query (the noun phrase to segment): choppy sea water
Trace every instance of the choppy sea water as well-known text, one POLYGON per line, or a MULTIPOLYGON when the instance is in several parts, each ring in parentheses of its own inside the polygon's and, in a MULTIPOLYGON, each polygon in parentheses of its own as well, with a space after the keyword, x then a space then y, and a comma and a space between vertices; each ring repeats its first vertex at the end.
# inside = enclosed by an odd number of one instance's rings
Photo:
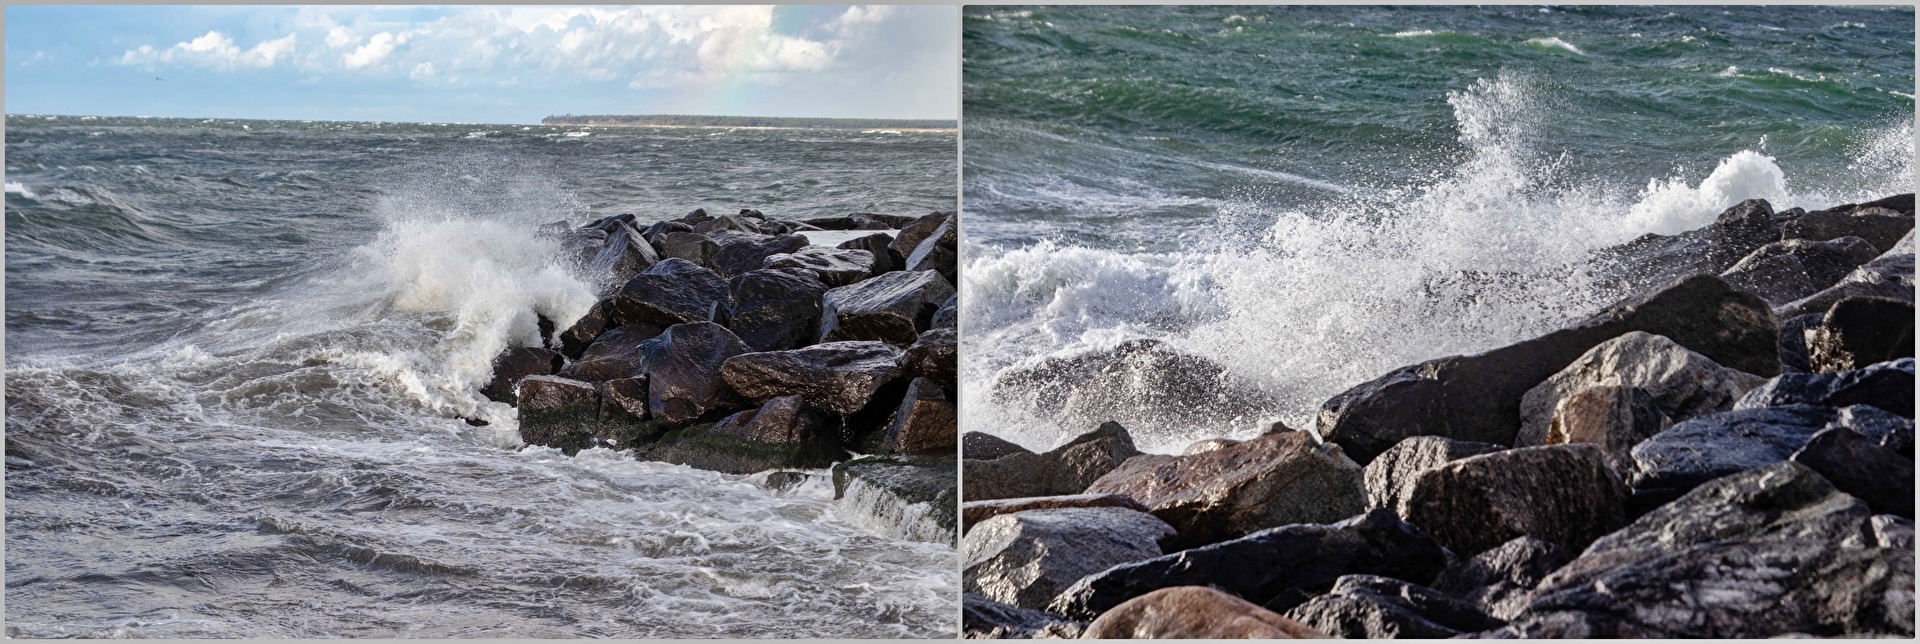
POLYGON ((894 539, 864 527, 818 478, 791 490, 769 491, 756 476, 729 476, 593 449, 571 459, 550 448, 521 449, 512 409, 479 396, 493 354, 536 337, 536 308, 564 324, 590 307, 593 297, 532 231, 540 223, 634 212, 644 222, 679 216, 698 206, 719 214, 752 207, 778 218, 953 209, 953 133, 598 128, 9 116, 7 126, 6 633, 13 637, 949 637, 957 631, 957 556, 951 546, 894 539), (470 427, 459 415, 492 421, 470 427))
POLYGON ((962 425, 1041 450, 1094 427, 1090 419, 1060 418, 994 396, 994 383, 1008 370, 1145 337, 1215 361, 1278 400, 1264 416, 1129 429, 1145 450, 1170 452, 1204 437, 1249 435, 1275 420, 1310 429, 1314 410, 1331 395, 1397 367, 1445 355, 1479 352, 1549 331, 1611 303, 1621 296, 1583 268, 1589 252, 1649 233, 1672 233, 1705 225, 1725 207, 1749 197, 1810 209, 1913 191, 1914 16, 1911 7, 993 7, 970 7, 963 16, 965 269, 962 278, 962 425), (1488 285, 1471 277, 1494 273, 1531 276, 1488 285))

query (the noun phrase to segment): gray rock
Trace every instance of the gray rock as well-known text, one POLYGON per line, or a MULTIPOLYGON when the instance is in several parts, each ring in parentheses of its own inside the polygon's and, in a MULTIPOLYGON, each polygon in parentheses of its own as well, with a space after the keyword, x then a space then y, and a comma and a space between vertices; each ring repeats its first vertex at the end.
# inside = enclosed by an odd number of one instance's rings
POLYGON ((1871 518, 1870 525, 1874 535, 1874 542, 1878 547, 1912 551, 1914 542, 1914 524, 1911 519, 1892 515, 1876 515, 1871 518))
POLYGON ((651 323, 635 323, 608 330, 600 335, 581 353, 580 358, 559 370, 558 374, 565 377, 590 382, 602 382, 615 379, 636 377, 644 373, 647 357, 643 346, 645 342, 659 336, 666 328, 651 323))
POLYGON ((779 468, 825 468, 844 457, 822 414, 806 405, 797 395, 770 399, 762 406, 731 415, 709 426, 696 426, 667 434, 654 443, 639 450, 636 455, 642 459, 682 464, 702 469, 737 474, 747 474, 779 468))
POLYGON ((590 445, 593 434, 599 429, 597 392, 592 384, 554 376, 534 375, 522 378, 517 387, 520 433, 525 444, 551 446, 571 454, 590 445))
POLYGON ((1067 424, 1104 422, 1110 420, 1141 427, 1190 426, 1242 422, 1270 412, 1276 404, 1269 395, 1210 360, 1182 352, 1155 340, 1130 340, 1109 348, 1066 357, 1049 358, 1034 365, 1006 370, 992 385, 991 394, 1002 404, 1027 407, 1041 416, 1055 416, 1067 424))
POLYGON ((1765 467, 1784 460, 1803 447, 1817 432, 1828 427, 1845 427, 1859 431, 1878 441, 1897 434, 1912 435, 1912 422, 1874 407, 1858 406, 1840 409, 1802 405, 1782 406, 1732 411, 1683 422, 1633 448, 1634 472, 1628 477, 1636 495, 1655 499, 1673 496, 1711 480, 1738 472, 1765 467))
POLYGON ((1592 444, 1602 448, 1608 463, 1616 472, 1630 472, 1632 466, 1631 447, 1671 427, 1672 422, 1651 394, 1638 387, 1601 385, 1583 388, 1561 399, 1556 407, 1543 444, 1550 445, 1579 443, 1592 444))
POLYGON ((714 272, 682 259, 665 259, 626 283, 615 297, 613 305, 613 321, 620 326, 643 323, 664 327, 678 324, 722 320, 731 305, 728 283, 714 272))
POLYGON ((1906 233, 1913 229, 1913 215, 1882 207, 1847 205, 1826 210, 1807 213, 1785 224, 1780 231, 1784 239, 1828 240, 1849 236, 1862 238, 1876 249, 1876 253, 1891 249, 1906 233))
POLYGON ((728 281, 732 304, 732 313, 728 325, 747 345, 757 351, 778 351, 804 346, 816 339, 823 308, 821 300, 828 287, 811 272, 803 269, 783 268, 750 271, 734 277, 728 281))
POLYGON ((600 286, 596 290, 604 295, 642 273, 661 260, 654 247, 633 227, 625 223, 615 223, 599 252, 587 263, 586 270, 588 277, 600 286))
POLYGON ((810 405, 840 414, 853 414, 866 406, 880 388, 900 375, 901 350, 886 343, 867 341, 825 343, 792 350, 749 353, 729 360, 721 370, 721 374, 732 389, 749 400, 761 401, 780 396, 801 395, 810 405))
POLYGON ((914 343, 907 349, 903 366, 908 375, 932 379, 948 391, 957 391, 958 338, 956 330, 949 328, 936 328, 921 333, 914 343))
POLYGON ((1850 297, 1836 302, 1825 314, 1818 325, 1810 325, 1804 332, 1810 368, 1818 372, 1832 372, 1859 369, 1875 363, 1914 357, 1914 307, 1911 301, 1868 297, 1850 297))
POLYGON ((820 342, 851 340, 878 340, 904 347, 913 344, 921 332, 931 328, 931 318, 942 302, 955 294, 952 284, 934 271, 895 271, 854 284, 831 289, 825 293, 820 342))
POLYGON ((949 213, 936 212, 913 220, 898 230, 890 247, 897 256, 904 258, 911 256, 924 240, 935 233, 950 217, 949 213))
POLYGON ((1818 324, 1825 314, 1821 313, 1809 313, 1781 320, 1779 351, 1784 373, 1814 371, 1809 361, 1808 350, 1805 340, 1805 329, 1818 324))
POLYGON ((659 255, 663 260, 676 258, 685 260, 696 265, 711 269, 715 258, 719 251, 719 245, 704 235, 692 232, 690 226, 687 231, 669 231, 651 239, 655 241, 659 255))
POLYGON ((869 252, 871 259, 871 271, 869 276, 876 276, 887 272, 903 269, 904 258, 893 252, 891 248, 894 236, 884 233, 876 233, 871 235, 842 242, 836 248, 850 250, 863 250, 869 252))
POLYGON ((1533 536, 1574 552, 1625 523, 1626 488, 1606 462, 1604 453, 1595 445, 1574 444, 1521 448, 1474 456, 1444 464, 1418 475, 1406 503, 1405 520, 1423 528, 1437 541, 1461 556, 1473 556, 1520 536, 1533 536))
POLYGON ((1793 373, 1777 377, 1750 391, 1734 404, 1733 409, 1740 410, 1797 404, 1805 404, 1829 407, 1842 407, 1859 404, 1871 405, 1912 419, 1914 412, 1914 361, 1911 357, 1895 361, 1871 365, 1863 369, 1830 373, 1793 373))
POLYGON ((1550 574, 1572 560, 1574 555, 1549 542, 1531 537, 1522 536, 1468 559, 1451 564, 1436 577, 1432 588, 1463 599, 1479 607, 1493 617, 1504 620, 1512 619, 1522 608, 1534 588, 1550 574))
POLYGON ((938 272, 951 283, 958 284, 957 262, 958 220, 953 217, 948 217, 922 241, 913 251, 905 257, 904 270, 912 271, 925 270, 933 270, 938 272))
POLYGON ((706 234, 719 247, 711 259, 711 268, 727 278, 763 268, 767 258, 774 255, 795 253, 807 247, 810 242, 801 234, 769 235, 731 230, 716 230, 706 234))
POLYGON ((1140 454, 1126 429, 1118 423, 1109 422, 1048 452, 1037 454, 1023 452, 992 459, 964 459, 962 463, 963 475, 967 481, 964 498, 970 501, 1076 494, 1087 491, 1087 487, 1128 460, 1140 454))
POLYGON ((763 269, 795 268, 808 270, 818 275, 820 280, 830 287, 846 286, 867 278, 872 275, 875 260, 871 252, 863 250, 838 250, 815 246, 808 246, 793 252, 770 255, 764 259, 763 269))
POLYGON ((1147 467, 1114 469, 1085 489, 1087 493, 1122 494, 1135 499, 1178 530, 1181 547, 1191 547, 1233 539, 1268 528, 1293 524, 1328 523, 1361 513, 1367 505, 1360 467, 1344 456, 1336 446, 1322 445, 1305 433, 1267 434, 1229 447, 1160 461, 1147 467))
POLYGON ((962 578, 965 590, 989 599, 1028 609, 1042 610, 1057 593, 1081 578, 1119 564, 1161 556, 1160 542, 1172 536, 1175 530, 1150 514, 1119 508, 1062 508, 1031 510, 992 517, 971 528, 963 539, 965 562, 962 578))
POLYGON ((970 460, 989 460, 1016 454, 1032 454, 1034 453, 1016 444, 982 432, 965 432, 961 439, 963 457, 970 460))
POLYGON ((1878 297, 1913 302, 1915 289, 1914 274, 1914 254, 1909 252, 1902 254, 1884 254, 1851 272, 1837 284, 1801 299, 1778 307, 1775 312, 1781 320, 1811 313, 1824 313, 1836 302, 1851 297, 1878 297))
POLYGON ((612 324, 612 311, 615 305, 614 299, 609 297, 600 299, 585 314, 557 336, 560 352, 569 359, 578 360, 581 355, 601 334, 617 325, 612 324))
POLYGON ((1827 241, 1792 239, 1773 242, 1762 246, 1722 273, 1721 277, 1731 286, 1759 295, 1771 305, 1785 304, 1812 294, 1835 284, 1858 266, 1871 260, 1880 253, 1873 245, 1858 237, 1847 236, 1827 241))
POLYGON ((931 323, 934 328, 941 328, 956 329, 958 312, 957 305, 957 294, 952 296, 937 309, 931 323))
POLYGON ((1456 440, 1437 436, 1418 436, 1404 439, 1363 468, 1363 479, 1367 497, 1367 509, 1386 508, 1403 517, 1408 510, 1405 503, 1411 495, 1415 481, 1420 474, 1450 462, 1469 457, 1504 450, 1505 446, 1456 440))
MULTIPOLYGON (((972 526, 995 516, 1033 510, 1069 508, 1120 508, 1144 513, 1148 512, 1147 508, 1125 495, 1103 494, 1078 494, 983 501, 968 501, 961 504, 962 531, 967 532, 972 526)), ((1170 545, 1172 536, 1170 532, 1165 542, 1170 545)))
POLYGON ((954 460, 950 458, 896 457, 864 457, 836 464, 832 470, 836 494, 841 514, 884 534, 908 540, 954 545, 957 538, 958 478, 954 460))
POLYGON ((1285 617, 1338 638, 1357 639, 1447 638, 1462 632, 1476 632, 1505 626, 1505 622, 1490 616, 1477 607, 1427 587, 1373 575, 1347 575, 1336 580, 1332 590, 1288 611, 1285 617))
POLYGON ((962 637, 968 639, 1036 639, 1051 635, 1053 639, 1068 639, 1077 637, 1084 628, 1084 623, 1068 621, 1058 615, 1020 608, 992 601, 971 593, 963 593, 962 637))
POLYGON ((1553 416, 1561 400, 1578 390, 1597 385, 1630 386, 1650 393, 1663 414, 1676 422, 1726 410, 1744 393, 1765 382, 1765 378, 1725 367, 1662 336, 1633 331, 1596 345, 1567 366, 1525 393, 1521 400, 1521 428, 1515 438, 1516 446, 1545 446, 1553 416))
POLYGON ((1898 515, 1912 519, 1914 504, 1914 461, 1880 442, 1845 427, 1831 427, 1814 434, 1805 446, 1790 456, 1790 460, 1818 472, 1838 489, 1858 497, 1877 513, 1898 515))

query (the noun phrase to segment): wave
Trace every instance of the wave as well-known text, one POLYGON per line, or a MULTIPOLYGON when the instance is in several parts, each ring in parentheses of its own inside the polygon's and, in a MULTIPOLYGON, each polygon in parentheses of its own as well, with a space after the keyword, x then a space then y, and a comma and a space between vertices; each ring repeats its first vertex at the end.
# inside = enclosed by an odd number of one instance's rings
POLYGON ((1525 44, 1548 48, 1558 49, 1584 56, 1585 52, 1579 48, 1557 37, 1545 37, 1526 40, 1525 44))
POLYGON ((5 194, 18 194, 29 199, 37 197, 31 189, 20 183, 12 181, 6 181, 4 187, 5 194))

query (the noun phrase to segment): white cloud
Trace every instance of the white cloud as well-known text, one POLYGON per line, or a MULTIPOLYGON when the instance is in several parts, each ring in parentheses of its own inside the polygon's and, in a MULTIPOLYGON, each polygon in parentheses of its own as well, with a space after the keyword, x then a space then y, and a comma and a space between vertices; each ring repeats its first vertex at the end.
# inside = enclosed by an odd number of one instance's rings
POLYGON ((409 78, 416 81, 422 81, 433 77, 435 73, 435 66, 430 62, 423 62, 414 66, 413 70, 409 74, 409 78))
POLYGON ((269 68, 295 51, 298 33, 257 43, 254 47, 242 50, 231 37, 218 31, 210 31, 204 35, 160 50, 146 44, 125 52, 119 61, 123 64, 152 67, 164 64, 182 64, 217 69, 229 70, 239 68, 269 68))
POLYGON ((345 69, 352 70, 364 68, 379 62, 393 52, 397 45, 404 40, 404 36, 398 37, 389 32, 383 31, 371 37, 366 44, 345 55, 342 60, 345 69))
POLYGON ((324 42, 331 48, 338 48, 343 47, 357 40, 357 37, 351 29, 343 26, 333 26, 327 30, 327 35, 324 42))

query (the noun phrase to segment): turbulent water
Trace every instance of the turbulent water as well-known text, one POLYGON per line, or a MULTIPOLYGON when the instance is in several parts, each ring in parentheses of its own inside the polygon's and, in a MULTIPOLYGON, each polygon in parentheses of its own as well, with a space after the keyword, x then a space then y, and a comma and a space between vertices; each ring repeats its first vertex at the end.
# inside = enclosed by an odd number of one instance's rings
POLYGON ((511 408, 478 396, 493 354, 536 339, 535 311, 566 324, 594 299, 534 226, 632 211, 645 223, 701 207, 720 214, 750 206, 779 219, 873 211, 917 214, 954 207, 954 134, 185 120, 12 116, 6 122, 6 632, 9 636, 268 637, 705 637, 709 636, 948 637, 957 630, 957 556, 951 546, 903 540, 872 531, 818 477, 789 491, 768 491, 759 477, 723 475, 592 449, 573 459, 549 448, 521 448, 511 408))
POLYGON ((1723 7, 970 7, 964 14, 964 122, 963 430, 987 431, 1040 450, 1091 428, 1098 419, 1053 416, 994 389, 1007 370, 1147 336, 1227 366, 1233 379, 1264 390, 1276 400, 1267 414, 1130 429, 1145 450, 1172 452, 1201 437, 1246 435, 1277 419, 1304 428, 1325 398, 1396 367, 1446 355, 1483 351, 1556 328, 1617 300, 1584 266, 1591 251, 1642 235, 1696 229, 1742 198, 1813 208, 1913 191, 1914 16, 1911 8, 1723 7), (1473 276, 1496 273, 1527 277, 1488 283, 1473 276))

